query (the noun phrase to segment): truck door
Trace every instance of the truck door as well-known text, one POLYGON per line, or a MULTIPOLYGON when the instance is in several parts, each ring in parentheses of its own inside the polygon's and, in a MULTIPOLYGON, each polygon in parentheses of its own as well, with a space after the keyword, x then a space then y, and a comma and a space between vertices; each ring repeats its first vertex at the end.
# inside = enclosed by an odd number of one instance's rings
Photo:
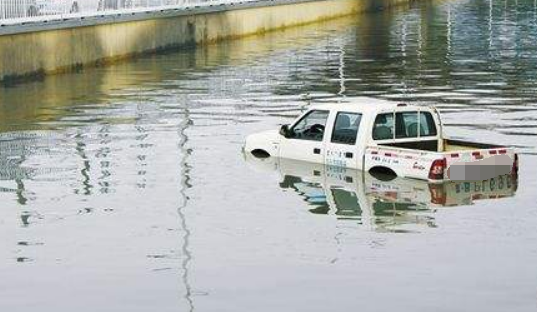
POLYGON ((315 163, 324 163, 324 146, 325 130, 330 110, 315 110, 315 109, 308 112, 293 125, 291 126, 288 137, 280 139, 280 157, 284 158, 293 159, 315 163))
POLYGON ((357 138, 362 118, 362 114, 358 113, 344 112, 338 112, 335 118, 332 129, 328 133, 329 137, 326 138, 325 161, 327 165, 357 169, 358 169, 358 162, 360 155, 357 146, 357 138))

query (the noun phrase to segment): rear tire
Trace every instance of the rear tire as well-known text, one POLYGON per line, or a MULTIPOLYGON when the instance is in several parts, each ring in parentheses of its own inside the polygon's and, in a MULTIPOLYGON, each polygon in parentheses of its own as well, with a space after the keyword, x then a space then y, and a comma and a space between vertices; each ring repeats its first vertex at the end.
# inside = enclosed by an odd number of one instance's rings
POLYGON ((397 178, 397 174, 391 169, 386 167, 378 166, 377 166, 370 169, 369 172, 372 176, 381 181, 390 181, 396 178, 397 178))

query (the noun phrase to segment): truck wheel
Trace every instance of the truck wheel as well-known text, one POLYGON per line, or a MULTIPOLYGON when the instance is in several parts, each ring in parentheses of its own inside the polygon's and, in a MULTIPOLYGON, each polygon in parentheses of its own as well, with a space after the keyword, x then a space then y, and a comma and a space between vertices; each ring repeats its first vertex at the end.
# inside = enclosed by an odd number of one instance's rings
POLYGON ((377 166, 370 169, 369 172, 372 176, 381 181, 390 181, 396 178, 397 174, 391 169, 386 167, 378 166, 377 166))
POLYGON ((78 13, 80 12, 80 8, 79 7, 78 2, 74 2, 71 7, 70 12, 71 13, 78 13))
POLYGON ((38 16, 38 11, 37 7, 33 6, 30 6, 27 11, 27 16, 29 17, 33 17, 38 16))
POLYGON ((267 158, 271 156, 268 152, 262 149, 255 149, 251 151, 251 153, 254 157, 259 158, 267 158))

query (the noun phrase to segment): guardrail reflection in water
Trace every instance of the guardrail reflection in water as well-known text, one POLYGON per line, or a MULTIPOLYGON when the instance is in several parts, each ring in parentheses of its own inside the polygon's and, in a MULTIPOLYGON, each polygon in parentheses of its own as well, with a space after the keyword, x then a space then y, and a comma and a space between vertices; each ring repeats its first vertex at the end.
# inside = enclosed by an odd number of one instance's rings
POLYGON ((253 0, 236 1, 234 0, 0 0, 0 24, 17 24, 31 22, 42 22, 55 19, 74 18, 82 18, 88 16, 96 16, 109 13, 116 14, 156 11, 167 9, 185 9, 193 7, 198 7, 249 2, 253 0))

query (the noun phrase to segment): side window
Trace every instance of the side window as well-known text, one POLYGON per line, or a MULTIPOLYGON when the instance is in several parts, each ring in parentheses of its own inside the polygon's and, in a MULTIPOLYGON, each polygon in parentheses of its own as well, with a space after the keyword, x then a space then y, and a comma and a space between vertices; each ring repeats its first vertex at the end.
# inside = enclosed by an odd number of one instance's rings
POLYGON ((393 132, 395 128, 395 139, 414 138, 432 136, 436 136, 437 132, 435 122, 430 112, 400 112, 395 114, 395 127, 393 121, 393 114, 388 113, 377 115, 374 125, 373 134, 373 139, 378 140, 393 139, 393 132))
POLYGON ((420 136, 435 136, 437 135, 437 131, 435 122, 431 113, 427 112, 420 112, 420 136))
POLYGON ((392 113, 386 113, 384 114, 380 114, 376 117, 373 128, 373 140, 380 140, 393 139, 393 134, 394 122, 392 113))
POLYGON ((324 133, 326 122, 330 111, 320 110, 312 110, 293 126, 292 131, 292 138, 297 139, 309 140, 318 141, 322 141, 324 133))
POLYGON ((337 115, 332 134, 331 141, 333 143, 338 143, 354 145, 356 142, 357 135, 362 117, 362 115, 357 113, 351 113, 341 112, 337 114, 337 115))
POLYGON ((418 112, 403 112, 401 113, 396 113, 396 138, 412 138, 430 136, 436 136, 436 128, 434 120, 430 112, 420 112, 418 115, 418 112))
MULTIPOLYGON (((404 112, 400 113, 396 113, 396 138, 413 138, 418 137, 418 112, 404 112)), ((422 129, 424 128, 420 127, 422 129)))

